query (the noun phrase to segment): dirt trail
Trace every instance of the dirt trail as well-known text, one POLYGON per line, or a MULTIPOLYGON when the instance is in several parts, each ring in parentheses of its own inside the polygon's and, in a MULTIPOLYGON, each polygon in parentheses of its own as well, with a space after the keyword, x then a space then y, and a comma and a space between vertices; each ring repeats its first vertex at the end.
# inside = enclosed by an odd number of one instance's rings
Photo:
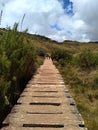
POLYGON ((24 90, 16 104, 13 108, 11 112, 7 117, 3 123, 3 127, 2 130, 86 130, 85 125, 84 127, 84 122, 75 105, 75 103, 69 92, 64 84, 64 82, 59 72, 53 64, 51 59, 45 59, 44 64, 38 69, 36 74, 35 74, 34 78, 31 79, 24 90))

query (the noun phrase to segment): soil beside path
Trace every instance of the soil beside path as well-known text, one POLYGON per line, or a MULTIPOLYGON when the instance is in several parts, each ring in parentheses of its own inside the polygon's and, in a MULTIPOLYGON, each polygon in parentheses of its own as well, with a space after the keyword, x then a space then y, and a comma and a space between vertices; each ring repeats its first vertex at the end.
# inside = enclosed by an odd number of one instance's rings
POLYGON ((0 130, 86 130, 84 123, 84 122, 75 105, 75 103, 69 92, 66 87, 62 78, 59 72, 53 64, 52 60, 50 59, 45 59, 44 63, 37 71, 34 77, 30 80, 26 86, 26 87, 18 100, 16 105, 13 108, 11 112, 4 121, 3 124, 3 128, 0 130))

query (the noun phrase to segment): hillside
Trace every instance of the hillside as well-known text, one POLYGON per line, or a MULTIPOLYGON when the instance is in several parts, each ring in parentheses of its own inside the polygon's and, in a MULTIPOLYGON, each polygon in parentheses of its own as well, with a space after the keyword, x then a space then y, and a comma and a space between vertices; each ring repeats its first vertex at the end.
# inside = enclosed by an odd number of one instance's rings
POLYGON ((89 130, 93 130, 91 129, 97 130, 98 128, 98 105, 98 87, 97 83, 98 79, 98 69, 97 71, 98 65, 98 44, 96 43, 82 43, 70 41, 64 41, 63 43, 59 43, 51 40, 44 37, 32 35, 30 39, 29 37, 30 42, 33 44, 39 55, 45 54, 46 52, 51 53, 51 55, 54 60, 54 62, 57 66, 62 74, 66 84, 70 90, 71 93, 75 99, 77 104, 77 106, 82 115, 89 130), (72 60, 70 57, 68 61, 67 58, 67 57, 69 57, 70 54, 72 56, 72 60), (66 55, 66 52, 68 52, 68 56, 66 55), (81 54, 81 58, 79 62, 79 60, 81 54), (64 63, 64 61, 66 62, 68 63, 64 63), (82 64, 83 62, 84 66, 82 64))
MULTIPOLYGON (((73 41, 65 41, 61 43, 59 43, 43 36, 27 34, 26 32, 21 33, 17 32, 17 25, 15 25, 12 30, 8 29, 6 30, 4 29, 0 30, 0 113, 0 117, 5 117, 5 116, 10 110, 15 103, 23 89, 24 89, 25 85, 35 72, 36 70, 43 61, 46 53, 48 52, 53 60, 55 65, 57 66, 61 73, 65 81, 65 83, 70 91, 76 102, 77 106, 85 121, 88 130, 98 130, 98 44, 96 43, 81 43, 73 41)), ((4 119, 2 118, 1 122, 4 119)))

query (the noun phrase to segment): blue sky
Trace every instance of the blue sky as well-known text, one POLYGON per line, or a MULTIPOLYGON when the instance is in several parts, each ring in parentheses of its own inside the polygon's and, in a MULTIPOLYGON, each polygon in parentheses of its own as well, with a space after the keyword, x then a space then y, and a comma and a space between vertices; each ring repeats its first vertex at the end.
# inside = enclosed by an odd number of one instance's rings
POLYGON ((3 11, 1 19, 1 23, 0 27, 3 28, 7 28, 5 27, 9 26, 12 28, 15 22, 19 23, 19 31, 23 31, 26 29, 28 29, 28 33, 43 35, 52 39, 60 42, 66 40, 85 41, 98 41, 98 0, 51 0, 0 0, 0 12, 3 11), (21 23, 24 23, 23 24, 21 29, 21 23), (24 14, 25 14, 24 20, 23 18, 24 14), (23 22, 22 22, 22 18, 23 20, 23 22))
POLYGON ((62 28, 61 28, 56 24, 52 25, 50 25, 50 27, 59 31, 62 31, 64 29, 62 28))
POLYGON ((59 0, 60 3, 61 1, 62 6, 65 11, 65 13, 69 15, 73 15, 73 3, 69 0, 59 0))
MULTIPOLYGON (((65 15, 72 16, 73 14, 73 3, 69 1, 71 0, 58 0, 61 4, 64 11, 65 15)), ((60 27, 56 22, 54 25, 50 25, 50 27, 57 30, 57 31, 61 31, 64 30, 64 29, 60 27)), ((69 34, 67 35, 72 35, 71 31, 69 30, 68 29, 65 33, 69 34)))

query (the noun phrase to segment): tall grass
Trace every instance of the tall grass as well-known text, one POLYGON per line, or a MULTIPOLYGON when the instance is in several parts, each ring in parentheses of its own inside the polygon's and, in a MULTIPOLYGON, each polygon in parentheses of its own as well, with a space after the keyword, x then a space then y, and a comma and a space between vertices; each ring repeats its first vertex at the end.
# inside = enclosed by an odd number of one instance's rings
MULTIPOLYGON (((68 88, 73 96, 76 102, 77 106, 85 121, 86 126, 88 129, 89 130, 97 130, 98 128, 98 93, 98 69, 97 71, 98 65, 98 53, 96 52, 92 52, 89 50, 84 49, 84 50, 79 53, 74 54, 67 65, 62 66, 62 64, 60 64, 59 60, 56 60, 56 64, 60 71, 64 79, 65 83, 66 85, 67 83, 68 88)), ((59 55, 59 53, 56 53, 57 58, 59 55)), ((66 60, 66 59, 67 58, 63 59, 66 60)))

